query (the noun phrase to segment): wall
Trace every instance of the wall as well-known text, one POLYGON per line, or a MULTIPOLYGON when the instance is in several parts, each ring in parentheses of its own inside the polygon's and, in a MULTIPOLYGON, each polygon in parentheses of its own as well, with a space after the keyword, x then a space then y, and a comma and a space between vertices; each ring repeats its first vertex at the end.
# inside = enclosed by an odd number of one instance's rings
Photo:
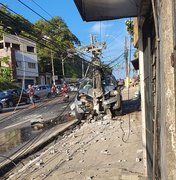
POLYGON ((16 61, 20 61, 21 63, 21 68, 20 65, 17 69, 17 76, 21 76, 22 77, 24 73, 24 68, 25 70, 25 76, 30 77, 38 77, 39 75, 38 70, 37 55, 35 54, 24 53, 20 51, 15 51, 15 55, 16 61), (34 63, 36 64, 36 68, 34 69, 32 69, 28 67, 28 63, 34 63), (23 59, 24 57, 24 61, 23 63, 23 59))
MULTIPOLYGON (((143 44, 139 46, 141 78, 142 112, 142 116, 143 128, 143 136, 144 148, 147 150, 144 153, 144 158, 146 158, 147 170, 148 179, 156 178, 154 179, 172 180, 176 179, 176 97, 175 99, 176 91, 176 0, 169 1, 167 0, 158 1, 157 7, 159 34, 160 38, 156 40, 154 30, 155 30, 154 25, 152 22, 153 17, 152 13, 147 15, 144 24, 139 25, 143 27, 142 32, 142 39, 139 39, 139 44, 143 44), (159 59, 157 59, 156 46, 157 42, 159 42, 159 59), (174 51, 175 64, 173 65, 171 61, 171 56, 174 51), (158 124, 155 128, 155 121, 158 124)), ((152 12, 152 8, 150 11, 152 12)))
POLYGON ((20 50, 24 52, 27 52, 27 46, 31 46, 34 47, 34 52, 36 55, 36 43, 35 43, 30 40, 16 36, 15 35, 5 34, 3 38, 4 43, 5 42, 9 42, 10 44, 14 43, 15 44, 20 44, 20 50))
POLYGON ((154 112, 153 108, 154 108, 155 97, 155 93, 154 88, 155 80, 153 77, 153 71, 154 67, 152 66, 153 62, 153 57, 155 53, 155 49, 153 45, 153 39, 155 39, 153 31, 154 26, 152 17, 150 12, 145 20, 145 21, 142 27, 142 41, 143 61, 143 82, 143 86, 144 90, 142 99, 143 101, 143 106, 142 111, 146 111, 143 113, 142 120, 145 128, 143 131, 143 135, 145 135, 145 139, 146 143, 145 147, 146 153, 147 173, 148 179, 152 179, 153 173, 153 167, 154 161, 153 157, 154 151, 153 147, 154 139, 154 134, 153 136, 154 130, 154 120, 153 122, 154 116, 154 112))
POLYGON ((171 54, 173 53, 174 47, 174 38, 172 38, 176 35, 176 31, 174 31, 173 23, 174 21, 173 17, 176 17, 176 15, 173 11, 173 2, 175 1, 162 0, 160 5, 161 9, 160 18, 160 31, 161 53, 161 71, 163 68, 163 76, 161 76, 162 83, 164 90, 164 94, 163 92, 162 96, 164 100, 161 103, 161 134, 160 138, 161 140, 161 174, 163 178, 161 179, 176 179, 176 131, 175 126, 176 126, 175 122, 176 118, 175 111, 176 111, 175 96, 175 74, 174 69, 171 65, 171 54))

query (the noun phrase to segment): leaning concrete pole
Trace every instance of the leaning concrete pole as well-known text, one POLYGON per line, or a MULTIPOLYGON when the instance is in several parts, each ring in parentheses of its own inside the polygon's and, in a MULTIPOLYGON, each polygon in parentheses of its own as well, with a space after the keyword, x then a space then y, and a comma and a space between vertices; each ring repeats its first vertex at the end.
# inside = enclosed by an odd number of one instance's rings
POLYGON ((100 66, 101 63, 99 57, 98 59, 98 54, 96 50, 94 51, 93 49, 95 48, 94 45, 94 40, 92 35, 90 35, 90 40, 92 48, 93 52, 92 50, 92 62, 94 66, 93 75, 93 105, 94 115, 99 115, 100 113, 100 101, 102 98, 103 93, 102 86, 102 81, 101 83, 102 76, 100 66))

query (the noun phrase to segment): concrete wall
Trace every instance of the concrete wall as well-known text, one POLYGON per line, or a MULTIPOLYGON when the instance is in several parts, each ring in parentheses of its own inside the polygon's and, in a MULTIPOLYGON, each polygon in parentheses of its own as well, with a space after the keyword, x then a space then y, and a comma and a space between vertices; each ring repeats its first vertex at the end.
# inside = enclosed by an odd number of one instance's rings
MULTIPOLYGON (((152 46, 153 40, 154 38, 152 34, 153 24, 152 20, 149 16, 145 21, 142 28, 142 41, 143 61, 143 71, 140 72, 143 83, 143 86, 141 83, 141 88, 142 88, 144 88, 144 92, 140 95, 142 95, 142 117, 143 127, 146 129, 143 129, 143 136, 145 136, 145 138, 144 142, 146 141, 145 147, 146 163, 147 163, 146 170, 147 175, 148 179, 152 179, 153 171, 153 162, 154 164, 153 156, 154 152, 153 147, 153 143, 154 139, 153 136, 154 128, 153 117, 154 109, 153 111, 154 99, 154 93, 153 95, 154 89, 154 85, 152 68, 153 57, 152 46)), ((140 57, 140 64, 142 60, 140 57)), ((142 89, 141 90, 142 93, 142 89)))
POLYGON ((147 17, 143 25, 139 24, 142 26, 142 37, 140 34, 139 45, 139 53, 140 57, 139 59, 140 65, 142 105, 142 112, 143 134, 143 144, 146 151, 144 154, 144 161, 146 160, 147 167, 147 171, 148 179, 152 179, 154 175, 156 179, 160 179, 167 180, 172 180, 176 179, 176 0, 162 0, 157 2, 158 23, 159 29, 159 61, 156 57, 157 55, 156 46, 157 42, 155 36, 155 32, 152 15, 152 8, 150 16, 148 13, 147 17), (174 66, 171 62, 171 56, 174 52, 175 63, 174 66), (154 128, 155 120, 157 120, 157 126, 158 127, 154 128), (157 135, 154 135, 156 129, 157 135), (156 74, 156 79, 154 78, 156 74), (157 92, 159 93, 157 97, 157 92))
MULTIPOLYGON (((3 41, 0 41, 5 43, 6 42, 10 43, 11 48, 12 47, 12 43, 15 44, 19 44, 20 46, 20 51, 27 52, 27 46, 35 47, 34 48, 34 52, 36 55, 36 43, 35 43, 30 40, 16 36, 15 35, 5 34, 3 37, 3 41)), ((29 51, 28 53, 30 53, 29 51)))
POLYGON ((161 71, 163 71, 161 78, 164 91, 162 95, 161 110, 161 131, 160 135, 161 143, 161 166, 161 171, 162 179, 176 179, 176 128, 175 130, 176 125, 175 123, 176 117, 175 110, 176 112, 176 107, 175 100, 176 96, 175 91, 176 86, 175 85, 175 76, 174 67, 171 66, 171 54, 173 53, 174 49, 174 36, 176 35, 176 31, 174 29, 173 23, 176 16, 176 15, 173 11, 173 2, 175 1, 162 0, 160 5, 161 9, 160 14, 160 32, 161 52, 160 50, 161 58, 161 71))

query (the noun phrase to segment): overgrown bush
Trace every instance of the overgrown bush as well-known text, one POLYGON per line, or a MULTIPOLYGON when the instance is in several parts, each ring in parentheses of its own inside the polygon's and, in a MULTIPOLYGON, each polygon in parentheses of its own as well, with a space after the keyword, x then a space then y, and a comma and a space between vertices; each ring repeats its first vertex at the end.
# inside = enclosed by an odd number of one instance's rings
POLYGON ((0 90, 4 90, 16 88, 19 86, 17 84, 3 78, 0 78, 0 90))

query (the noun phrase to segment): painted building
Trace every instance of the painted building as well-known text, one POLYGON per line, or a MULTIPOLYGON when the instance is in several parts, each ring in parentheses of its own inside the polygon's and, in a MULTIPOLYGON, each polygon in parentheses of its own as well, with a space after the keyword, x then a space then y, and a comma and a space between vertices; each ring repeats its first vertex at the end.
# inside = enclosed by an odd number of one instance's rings
POLYGON ((37 80, 38 76, 39 78, 38 66, 36 48, 36 43, 35 43, 28 39, 23 38, 13 35, 8 34, 4 34, 3 37, 3 38, 0 42, 0 57, 9 57, 9 65, 12 71, 12 78, 16 80, 16 81, 20 83, 24 82, 25 86, 29 84, 36 84, 37 80))

